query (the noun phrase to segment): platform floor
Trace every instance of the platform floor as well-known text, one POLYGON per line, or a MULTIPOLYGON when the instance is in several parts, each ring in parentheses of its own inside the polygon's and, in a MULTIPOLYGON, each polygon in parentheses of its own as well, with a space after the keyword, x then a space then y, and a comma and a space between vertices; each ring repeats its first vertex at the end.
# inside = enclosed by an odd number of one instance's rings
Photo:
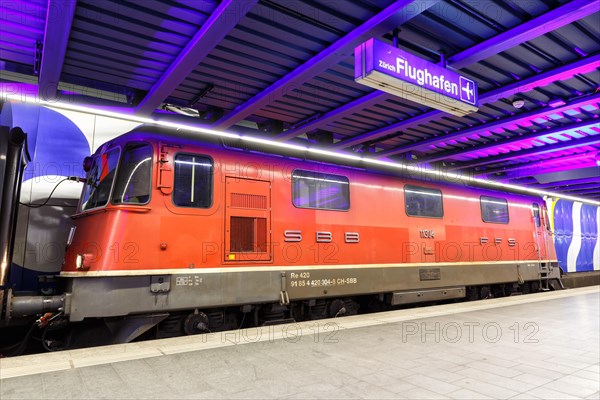
POLYGON ((0 395, 1 399, 193 399, 311 398, 416 399, 598 399, 600 387, 600 287, 592 287, 474 302, 421 308, 311 322, 97 348, 0 359, 0 395))

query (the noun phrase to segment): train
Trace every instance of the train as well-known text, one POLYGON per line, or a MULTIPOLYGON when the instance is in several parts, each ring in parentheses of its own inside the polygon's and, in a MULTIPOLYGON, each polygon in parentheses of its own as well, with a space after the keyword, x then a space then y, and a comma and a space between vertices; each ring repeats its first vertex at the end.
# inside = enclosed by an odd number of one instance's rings
POLYGON ((142 125, 101 145, 83 164, 86 175, 77 211, 72 215, 57 293, 45 296, 19 296, 7 291, 2 311, 6 319, 35 318, 45 349, 52 350, 131 341, 149 337, 166 337, 296 321, 338 317, 361 312, 437 302, 471 300, 563 288, 546 203, 541 197, 437 180, 420 174, 368 168, 359 161, 333 164, 324 157, 280 149, 276 155, 259 144, 241 143, 237 140, 201 136, 197 132, 142 125))

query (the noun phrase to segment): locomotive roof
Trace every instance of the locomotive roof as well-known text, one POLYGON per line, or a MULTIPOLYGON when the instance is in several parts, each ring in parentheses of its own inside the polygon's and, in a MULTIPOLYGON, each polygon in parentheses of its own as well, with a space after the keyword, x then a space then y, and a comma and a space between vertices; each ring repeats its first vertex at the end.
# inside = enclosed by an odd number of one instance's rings
POLYGON ((157 139, 167 139, 179 141, 183 141, 209 143, 217 143, 221 142, 221 139, 215 136, 205 135, 189 130, 179 129, 147 124, 143 124, 111 140, 112 141, 124 141, 134 139, 148 138, 157 139))

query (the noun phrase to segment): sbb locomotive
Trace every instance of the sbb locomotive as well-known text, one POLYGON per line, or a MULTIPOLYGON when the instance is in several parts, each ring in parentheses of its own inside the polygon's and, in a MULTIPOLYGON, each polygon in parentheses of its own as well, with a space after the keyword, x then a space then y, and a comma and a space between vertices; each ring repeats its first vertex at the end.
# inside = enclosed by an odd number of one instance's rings
POLYGON ((245 326, 331 317, 413 303, 480 298, 541 290, 561 281, 544 201, 535 197, 366 170, 359 165, 340 166, 283 154, 268 154, 261 150, 196 137, 194 133, 141 126, 103 145, 83 163, 87 174, 77 213, 73 216, 61 278, 64 288, 61 295, 24 300, 14 296, 7 304, 12 317, 48 312, 48 343, 60 348, 87 345, 109 338, 111 343, 126 342, 146 334, 161 337, 182 333, 191 334, 245 326))

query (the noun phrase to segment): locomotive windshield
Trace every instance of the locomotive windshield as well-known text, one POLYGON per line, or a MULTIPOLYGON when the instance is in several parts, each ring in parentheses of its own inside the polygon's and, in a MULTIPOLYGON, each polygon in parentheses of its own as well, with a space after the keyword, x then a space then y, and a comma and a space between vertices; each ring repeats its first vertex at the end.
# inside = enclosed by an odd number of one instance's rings
POLYGON ((153 149, 149 144, 143 143, 135 143, 127 146, 124 151, 122 156, 112 197, 112 204, 144 204, 148 202, 150 198, 151 184, 151 172, 153 149))
POLYGON ((152 147, 146 143, 135 143, 127 145, 121 157, 119 148, 112 149, 94 158, 83 192, 80 210, 84 211, 101 207, 107 204, 112 192, 112 204, 144 204, 149 201, 151 189, 152 147), (119 165, 119 157, 121 160, 119 165))
POLYGON ((115 148, 93 159, 92 165, 87 177, 87 181, 83 191, 81 202, 81 211, 88 210, 103 206, 108 202, 116 168, 118 163, 119 153, 119 149, 115 148))

